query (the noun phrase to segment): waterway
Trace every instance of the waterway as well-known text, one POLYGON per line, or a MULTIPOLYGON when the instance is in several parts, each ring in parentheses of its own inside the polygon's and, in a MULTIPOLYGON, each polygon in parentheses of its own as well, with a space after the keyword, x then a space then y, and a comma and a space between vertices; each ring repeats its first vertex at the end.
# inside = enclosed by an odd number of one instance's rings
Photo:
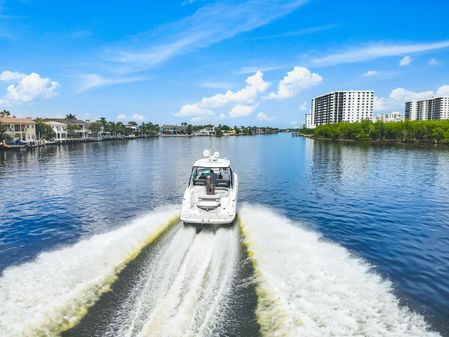
POLYGON ((287 335, 324 336, 389 335, 394 336, 449 335, 449 150, 445 148, 336 143, 280 135, 210 138, 161 138, 51 146, 26 152, 0 152, 0 329, 6 337, 38 334, 77 336, 257 336, 283 332, 287 335), (239 224, 234 228, 196 234, 175 221, 192 164, 209 147, 228 157, 240 178, 239 211, 246 237, 242 238, 239 224), (262 285, 277 299, 263 308, 261 296, 262 285), (268 324, 263 317, 276 317, 282 311, 284 325, 268 324), (247 257, 247 249, 253 249, 257 265, 247 257))

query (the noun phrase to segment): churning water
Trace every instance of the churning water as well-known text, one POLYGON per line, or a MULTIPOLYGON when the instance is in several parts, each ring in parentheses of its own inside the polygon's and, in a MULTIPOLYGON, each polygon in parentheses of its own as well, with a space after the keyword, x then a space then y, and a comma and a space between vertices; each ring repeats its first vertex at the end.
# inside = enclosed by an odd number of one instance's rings
POLYGON ((446 200, 449 190, 449 152, 427 148, 377 147, 318 142, 281 135, 277 136, 212 139, 167 139, 104 143, 48 148, 26 153, 0 153, 0 336, 232 336, 448 336, 449 299, 449 207, 446 200), (180 201, 192 163, 209 145, 229 155, 241 180, 239 220, 237 227, 199 233, 177 222, 180 201))

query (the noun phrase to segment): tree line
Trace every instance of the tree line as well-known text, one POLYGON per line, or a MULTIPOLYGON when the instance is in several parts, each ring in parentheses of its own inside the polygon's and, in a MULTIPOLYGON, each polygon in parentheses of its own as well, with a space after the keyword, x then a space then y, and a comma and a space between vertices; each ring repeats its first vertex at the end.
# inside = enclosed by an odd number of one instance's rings
MULTIPOLYGON (((158 124, 148 123, 143 122, 139 124, 134 121, 129 121, 126 125, 122 122, 116 122, 108 121, 104 116, 97 120, 89 123, 87 128, 94 137, 99 136, 109 136, 113 137, 128 136, 132 135, 136 136, 153 137, 158 135, 160 129, 158 124)), ((237 135, 273 134, 279 132, 278 128, 250 126, 230 126, 223 124, 216 126, 211 124, 201 125, 194 125, 184 122, 180 125, 184 127, 177 132, 181 134, 191 135, 203 129, 210 129, 215 136, 222 136, 226 133, 232 132, 237 135)), ((57 137, 51 126, 47 124, 47 120, 43 118, 34 119, 37 137, 40 139, 51 140, 57 137)), ((79 137, 80 126, 76 123, 77 119, 76 115, 72 114, 65 115, 66 124, 67 138, 75 138, 79 137)), ((0 123, 0 141, 9 141, 13 139, 8 133, 8 126, 0 123)), ((10 111, 4 110, 0 112, 0 117, 7 117, 11 115, 10 111)))
POLYGON ((248 127, 242 126, 230 126, 223 124, 219 124, 217 127, 211 124, 201 125, 194 125, 184 122, 180 124, 185 127, 184 131, 180 131, 181 134, 191 135, 203 129, 208 129, 213 130, 214 135, 219 137, 224 135, 224 133, 233 132, 237 135, 254 135, 259 133, 268 134, 272 134, 280 132, 278 128, 265 127, 249 126, 248 127))
POLYGON ((314 129, 310 129, 302 128, 300 132, 313 137, 331 139, 366 141, 387 142, 422 143, 432 143, 436 144, 443 143, 449 144, 449 120, 414 121, 394 122, 388 122, 364 120, 358 123, 351 123, 343 122, 318 126, 314 129))

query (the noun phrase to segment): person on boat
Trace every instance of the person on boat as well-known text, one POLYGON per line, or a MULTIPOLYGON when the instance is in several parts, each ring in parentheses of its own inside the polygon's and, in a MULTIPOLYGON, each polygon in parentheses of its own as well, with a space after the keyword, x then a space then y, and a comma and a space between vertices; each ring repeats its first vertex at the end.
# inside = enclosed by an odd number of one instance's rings
POLYGON ((215 188, 217 181, 217 176, 213 170, 211 168, 209 176, 207 178, 207 194, 215 195, 215 188))

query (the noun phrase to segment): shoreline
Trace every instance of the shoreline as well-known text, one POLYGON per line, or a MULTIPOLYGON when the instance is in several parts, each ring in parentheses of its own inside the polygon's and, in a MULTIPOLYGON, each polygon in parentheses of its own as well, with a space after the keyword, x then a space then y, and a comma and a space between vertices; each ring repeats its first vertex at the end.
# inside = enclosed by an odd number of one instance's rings
POLYGON ((392 140, 383 140, 379 141, 369 140, 364 140, 344 139, 340 138, 332 139, 334 138, 317 137, 300 133, 295 136, 307 138, 315 140, 330 141, 341 143, 363 144, 382 145, 400 145, 422 147, 432 147, 449 148, 449 144, 445 143, 438 143, 426 141, 418 141, 412 142, 392 140))
POLYGON ((128 140, 142 139, 151 138, 157 138, 160 136, 156 135, 157 136, 125 136, 102 138, 103 139, 89 138, 84 139, 82 138, 78 138, 58 140, 50 141, 37 141, 37 144, 30 144, 23 147, 8 148, 3 146, 3 143, 0 143, 0 151, 4 151, 27 150, 32 150, 38 148, 49 146, 60 145, 66 145, 84 143, 90 143, 107 141, 128 140))

